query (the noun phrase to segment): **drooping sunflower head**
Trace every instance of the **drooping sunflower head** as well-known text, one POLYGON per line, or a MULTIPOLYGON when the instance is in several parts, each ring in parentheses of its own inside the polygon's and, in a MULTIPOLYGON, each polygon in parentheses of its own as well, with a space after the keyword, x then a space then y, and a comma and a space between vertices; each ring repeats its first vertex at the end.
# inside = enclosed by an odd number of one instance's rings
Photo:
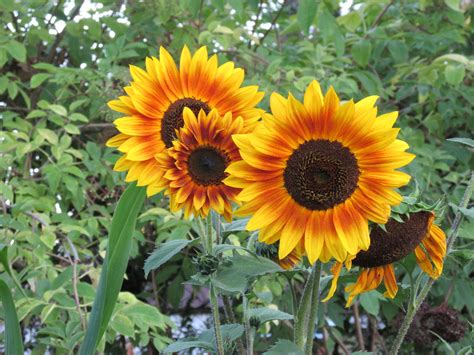
POLYGON ((272 114, 264 115, 262 124, 253 133, 234 136, 234 140, 240 149, 243 160, 230 165, 227 171, 231 176, 224 181, 227 185, 243 189, 238 197, 244 204, 237 213, 241 215, 252 215, 247 226, 249 230, 260 229, 260 241, 271 244, 280 241, 279 256, 282 260, 302 241, 311 264, 320 259, 325 262, 333 257, 340 261, 370 247, 368 222, 385 223, 390 216, 390 206, 399 204, 403 198, 393 189, 407 184, 410 178, 407 174, 394 170, 408 164, 415 156, 404 151, 409 147, 406 143, 397 139, 399 129, 393 128, 398 112, 377 116, 377 110, 374 106, 377 97, 372 96, 355 103, 351 101, 341 104, 338 97, 331 87, 323 98, 319 84, 314 80, 306 90, 303 104, 289 94, 288 100, 277 94, 272 94, 270 102, 272 114))
POLYGON ((208 114, 202 109, 197 116, 191 109, 185 107, 183 116, 185 125, 177 131, 177 139, 173 141, 172 147, 156 155, 157 162, 163 170, 163 178, 157 188, 166 189, 166 193, 170 195, 170 205, 173 212, 183 208, 186 219, 191 215, 206 217, 211 208, 230 221, 232 217, 232 209, 231 202, 236 200, 237 195, 241 189, 225 185, 223 181, 228 175, 225 171, 229 164, 241 160, 238 149, 230 136, 240 133, 244 130, 244 121, 241 117, 233 118, 230 112, 221 117, 217 110, 211 110, 208 114))
MULTIPOLYGON (((414 251, 419 267, 432 278, 437 278, 442 274, 444 257, 446 253, 446 237, 443 231, 434 223, 434 213, 427 211, 418 211, 410 214, 401 221, 390 219, 384 228, 375 225, 370 234, 371 243, 368 251, 361 251, 355 256, 350 256, 346 262, 346 266, 349 270, 353 264, 360 268, 359 276, 355 284, 348 285, 345 289, 349 294, 347 304, 350 305, 354 297, 364 292, 376 289, 383 281, 386 289, 385 296, 391 298, 396 296, 398 288, 394 270, 394 263, 401 260, 414 251)), ((332 297, 337 287, 337 281, 342 268, 342 263, 338 262, 331 268, 334 276, 329 293, 325 301, 332 297)))
POLYGON ((160 48, 160 58, 146 58, 146 71, 131 65, 130 69, 133 80, 129 86, 125 88, 127 95, 108 103, 111 108, 126 115, 113 122, 121 133, 106 142, 108 146, 115 147, 124 154, 117 162, 114 169, 118 171, 128 171, 126 181, 137 181, 138 186, 148 186, 147 193, 151 195, 158 192, 162 173, 154 156, 173 145, 173 141, 176 137, 176 130, 184 126, 183 111, 187 106, 196 116, 202 109, 206 114, 215 109, 221 115, 231 112, 234 117, 241 117, 245 128, 251 130, 261 116, 262 110, 254 108, 263 97, 257 86, 241 87, 244 77, 244 70, 236 68, 231 61, 219 66, 216 54, 209 58, 206 47, 200 48, 193 56, 185 45, 182 51, 179 69, 171 56, 164 48, 160 48))

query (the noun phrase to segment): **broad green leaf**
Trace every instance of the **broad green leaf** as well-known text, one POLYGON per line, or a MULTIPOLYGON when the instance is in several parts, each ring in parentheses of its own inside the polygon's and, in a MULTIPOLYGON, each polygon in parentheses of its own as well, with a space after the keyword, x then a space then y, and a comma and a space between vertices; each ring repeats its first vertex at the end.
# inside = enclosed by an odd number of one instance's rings
POLYGON ((150 271, 158 268, 171 258, 178 253, 187 245, 193 241, 191 240, 179 239, 177 240, 172 240, 162 244, 148 257, 145 263, 144 267, 146 278, 150 271))
POLYGON ((474 147, 474 141, 473 139, 467 138, 455 137, 457 138, 450 138, 446 140, 450 141, 455 142, 467 145, 471 147, 474 147))
POLYGON ((25 63, 26 61, 26 56, 27 52, 26 51, 26 47, 21 43, 15 40, 11 40, 6 44, 4 45, 10 55, 15 59, 20 62, 25 63))
POLYGON ((380 307, 380 300, 384 298, 376 291, 369 291, 371 292, 366 292, 361 294, 360 297, 360 303, 363 309, 369 313, 370 314, 375 316, 379 313, 380 307))
POLYGON ((460 0, 444 0, 445 4, 451 9, 458 12, 463 12, 463 11, 460 7, 460 0))
POLYGON ((80 134, 80 130, 76 125, 72 124, 68 124, 64 126, 65 131, 70 134, 76 135, 80 134))
POLYGON ((41 73, 33 75, 30 81, 30 87, 33 89, 38 87, 51 76, 51 74, 45 73, 41 73))
POLYGON ((299 0, 299 4, 297 14, 297 18, 301 28, 305 34, 309 34, 309 29, 315 17, 317 10, 317 4, 316 0, 299 0))
POLYGON ((444 73, 446 81, 450 84, 454 86, 458 86, 459 84, 463 82, 465 75, 465 70, 464 65, 458 64, 450 64, 446 66, 444 73))
POLYGON ((171 344, 162 351, 165 353, 176 353, 185 350, 195 348, 200 348, 208 350, 213 350, 214 348, 213 344, 211 343, 197 340, 193 340, 185 341, 187 340, 182 340, 171 344))
POLYGON ((344 26, 351 32, 355 32, 362 22, 362 20, 361 16, 358 11, 354 11, 342 16, 338 17, 337 20, 338 23, 344 26))
POLYGON ((249 309, 249 316, 257 318, 261 323, 273 320, 289 320, 293 319, 293 315, 281 311, 269 308, 265 308, 264 307, 260 308, 257 308, 249 309))
POLYGON ((265 351, 264 355, 279 355, 283 354, 294 355, 303 355, 304 353, 296 344, 288 340, 284 339, 279 339, 266 353, 265 351))
POLYGON ((5 347, 5 355, 23 355, 24 353, 23 342, 18 317, 16 312, 15 305, 11 293, 10 289, 4 281, 0 279, 0 298, 3 305, 4 313, 5 331, 4 335, 5 347))
POLYGON ((62 116, 66 116, 67 115, 67 111, 66 108, 60 105, 54 104, 52 104, 48 106, 49 109, 54 112, 62 116))
POLYGON ((74 113, 70 115, 70 119, 73 121, 75 121, 84 122, 86 123, 90 120, 87 117, 80 113, 74 113))
MULTIPOLYGON (((242 335, 244 331, 244 327, 240 324, 225 324, 220 327, 222 336, 224 343, 234 341, 242 335)), ((214 344, 214 329, 209 329, 202 332, 197 338, 202 341, 207 342, 214 344)))
POLYGON ((351 52, 353 57, 357 64, 358 64, 362 67, 366 67, 369 62, 371 55, 372 47, 371 43, 367 40, 360 40, 359 42, 355 43, 352 47, 351 52))
POLYGON ((103 336, 113 312, 115 305, 123 280, 124 275, 128 262, 129 255, 132 242, 132 237, 136 222, 137 217, 145 199, 145 188, 130 184, 121 197, 115 211, 109 235, 107 254, 102 270, 98 288, 85 337, 80 349, 80 355, 87 355, 94 354, 97 345, 103 336))
POLYGON ((388 46, 389 52, 396 63, 406 63, 408 60, 408 49, 405 43, 401 41, 397 40, 390 40, 388 46))
POLYGON ((37 128, 39 135, 46 139, 47 141, 53 145, 57 145, 58 143, 58 138, 57 134, 53 131, 45 128, 37 128))

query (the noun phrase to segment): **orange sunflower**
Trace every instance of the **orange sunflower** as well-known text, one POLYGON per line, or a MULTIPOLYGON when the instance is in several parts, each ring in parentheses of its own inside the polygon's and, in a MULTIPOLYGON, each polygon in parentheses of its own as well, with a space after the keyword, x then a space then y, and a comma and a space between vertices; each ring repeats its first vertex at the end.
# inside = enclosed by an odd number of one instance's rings
POLYGON ((188 218, 191 213, 196 216, 206 217, 211 209, 224 216, 227 221, 232 221, 232 210, 231 201, 235 201, 237 196, 241 189, 225 185, 223 181, 227 174, 225 170, 230 163, 241 160, 238 149, 230 136, 240 133, 244 130, 244 120, 240 117, 233 119, 231 112, 222 117, 220 117, 217 110, 211 110, 208 114, 202 109, 196 117, 192 109, 186 108, 183 110, 184 126, 177 131, 177 139, 173 141, 172 147, 156 156, 157 163, 164 169, 163 177, 157 187, 161 189, 166 188, 166 194, 170 194, 170 204, 172 212, 183 208, 185 217, 188 218))
MULTIPOLYGON (((419 211, 404 217, 402 222, 390 219, 385 226, 385 231, 377 225, 370 233, 371 244, 368 250, 359 252, 355 257, 349 257, 345 264, 348 270, 353 264, 360 267, 359 276, 355 284, 348 285, 345 289, 349 294, 346 306, 349 306, 357 295, 377 288, 383 281, 386 289, 385 296, 391 298, 396 296, 398 288, 393 264, 414 252, 418 264, 422 270, 435 280, 442 274, 444 257, 446 253, 446 237, 444 232, 433 222, 435 217, 434 213, 427 211, 419 211)), ((328 296, 323 301, 329 300, 334 294, 342 267, 342 262, 336 262, 331 271, 334 276, 328 296)))
POLYGON ((231 111, 234 117, 242 117, 245 127, 251 129, 259 119, 262 111, 254 107, 262 100, 263 93, 258 92, 258 86, 241 87, 244 77, 243 69, 235 68, 231 61, 218 67, 217 55, 208 58, 207 48, 202 47, 192 56, 186 45, 182 51, 179 70, 171 56, 164 48, 160 47, 160 58, 146 58, 146 71, 134 66, 129 66, 133 80, 129 86, 125 88, 127 95, 109 102, 109 107, 127 116, 116 120, 114 124, 121 133, 110 139, 106 144, 111 147, 115 147, 124 154, 115 164, 114 171, 127 171, 126 182, 138 180, 137 186, 147 186, 147 192, 149 196, 159 192, 158 186, 163 172, 154 156, 171 147, 176 135, 176 130, 183 126, 183 108, 188 107, 197 115, 201 109, 207 114, 214 108, 222 115, 231 111))
POLYGON ((234 140, 239 148, 243 160, 230 165, 227 171, 230 175, 225 181, 227 185, 243 189, 237 198, 245 204, 235 214, 242 215, 252 215, 247 225, 248 230, 259 230, 259 241, 272 244, 279 240, 279 258, 283 259, 303 240, 307 256, 312 264, 318 259, 326 262, 332 257, 342 261, 361 250, 367 250, 370 244, 368 222, 385 223, 390 215, 390 206, 399 204, 403 198, 393 189, 407 184, 410 179, 409 175, 395 170, 409 163, 415 155, 405 152, 409 145, 397 138, 399 129, 392 127, 397 117, 397 112, 377 116, 377 110, 374 106, 377 97, 372 96, 355 103, 351 101, 341 104, 334 90, 330 88, 323 98, 318 81, 313 81, 306 90, 303 104, 291 95, 286 99, 275 93, 270 97, 271 114, 264 115, 262 124, 252 133, 234 136, 234 140))

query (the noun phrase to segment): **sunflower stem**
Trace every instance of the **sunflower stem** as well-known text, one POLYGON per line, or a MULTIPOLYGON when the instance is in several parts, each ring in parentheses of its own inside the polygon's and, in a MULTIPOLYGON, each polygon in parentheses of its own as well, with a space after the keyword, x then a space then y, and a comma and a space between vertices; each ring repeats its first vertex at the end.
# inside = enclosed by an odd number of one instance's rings
POLYGON ((209 293, 210 302, 212 307, 212 311, 215 337, 217 352, 218 355, 224 355, 224 348, 222 336, 221 331, 221 326, 219 314, 219 310, 217 294, 215 287, 211 284, 210 288, 209 293))
POLYGON ((248 299, 244 293, 243 296, 243 305, 244 319, 244 323, 246 342, 247 351, 246 354, 249 355, 253 355, 253 333, 252 328, 250 324, 249 309, 248 299))
POLYGON ((312 273, 314 274, 313 287, 311 298, 311 307, 310 309, 306 336, 305 355, 311 355, 312 353, 314 334, 317 320, 317 316, 319 307, 320 299, 319 295, 320 291, 320 281, 322 265, 320 261, 316 261, 313 267, 312 273))
MULTIPOLYGON (((435 279, 430 278, 424 285, 415 300, 415 302, 410 302, 407 312, 389 353, 390 355, 394 355, 398 354, 400 348, 412 322, 419 308, 428 294, 435 281, 435 279)), ((462 212, 458 210, 450 229, 450 234, 447 241, 447 254, 448 254, 457 236, 458 229, 460 225, 462 217, 462 212)), ((474 182, 474 172, 471 172, 471 177, 462 199, 459 207, 464 209, 467 208, 473 192, 474 182)))
POLYGON ((310 308, 311 306, 311 301, 315 276, 315 263, 312 269, 304 288, 303 292, 297 312, 295 315, 294 340, 295 344, 302 350, 304 349, 306 330, 308 325, 310 308))

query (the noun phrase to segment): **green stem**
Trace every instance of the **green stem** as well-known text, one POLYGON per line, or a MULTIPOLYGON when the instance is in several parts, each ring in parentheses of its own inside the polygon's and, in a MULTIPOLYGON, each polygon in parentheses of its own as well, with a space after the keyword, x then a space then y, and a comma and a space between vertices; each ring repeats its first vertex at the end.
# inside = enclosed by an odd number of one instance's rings
MULTIPOLYGON (((407 312, 389 353, 390 355, 394 355, 398 354, 400 348, 412 322, 420 306, 428 294, 435 281, 436 280, 430 278, 424 285, 414 302, 410 302, 407 312)), ((457 232, 462 218, 462 214, 459 210, 456 215, 450 230, 450 235, 447 241, 447 254, 448 254, 457 236, 457 232)), ((471 177, 462 199, 460 206, 462 208, 467 208, 473 192, 474 180, 474 172, 471 172, 471 177)))
POLYGON ((218 355, 224 355, 224 348, 221 331, 221 325, 220 321, 217 294, 215 289, 211 284, 209 292, 209 296, 212 308, 212 312, 214 324, 214 328, 216 345, 218 355))
POLYGON ((253 355, 253 333, 250 324, 249 310, 248 299, 244 293, 243 296, 243 302, 244 320, 244 324, 246 340, 247 354, 248 355, 253 355))
POLYGON ((305 355, 311 355, 312 353, 314 335, 316 324, 318 311, 320 300, 319 296, 320 290, 320 281, 322 265, 320 261, 316 261, 313 267, 312 273, 314 274, 313 287, 311 301, 311 306, 309 314, 308 325, 306 338, 305 355))
POLYGON ((302 350, 304 349, 305 340, 305 336, 308 323, 309 319, 309 314, 310 310, 313 287, 315 276, 314 265, 305 285, 299 306, 297 312, 295 316, 294 341, 298 347, 302 350))

